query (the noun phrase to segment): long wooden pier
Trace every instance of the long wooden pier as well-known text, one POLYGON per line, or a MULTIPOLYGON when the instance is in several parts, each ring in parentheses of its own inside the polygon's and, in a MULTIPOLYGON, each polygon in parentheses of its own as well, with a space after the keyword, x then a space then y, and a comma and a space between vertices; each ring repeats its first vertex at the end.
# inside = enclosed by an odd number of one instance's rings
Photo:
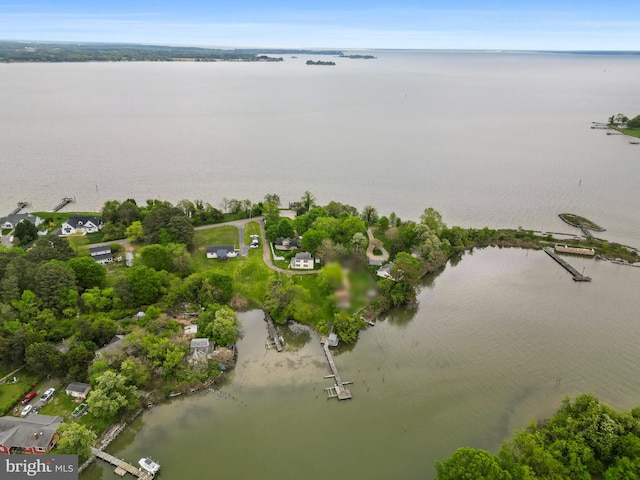
POLYGON ((324 337, 321 340, 322 345, 331 370, 333 374, 324 378, 333 378, 335 382, 335 386, 325 388, 329 398, 338 398, 338 400, 352 399, 352 395, 349 389, 345 385, 353 382, 343 382, 328 346, 328 343, 324 337))
POLYGON ((31 205, 30 204, 30 203, 25 201, 23 202, 19 202, 18 201, 17 206, 10 214, 11 215, 19 213, 21 210, 31 205))
POLYGON ((267 327, 269 334, 270 338, 273 340, 275 347, 278 352, 282 352, 283 348, 282 343, 276 329, 272 318, 268 311, 264 310, 265 315, 265 319, 267 323, 267 327))
POLYGON ((76 200, 74 198, 66 197, 62 199, 60 203, 58 203, 53 209, 53 213, 57 212, 70 203, 72 203, 76 200))
POLYGON ((96 448, 91 447, 92 454, 101 459, 117 467, 114 472, 120 476, 124 476, 127 472, 141 480, 149 480, 153 479, 153 475, 138 467, 133 466, 125 461, 96 448))
POLYGON ((581 274, 574 268, 561 258, 550 248, 544 248, 545 253, 546 253, 570 273, 572 274, 574 281, 581 282, 591 282, 591 278, 581 274))

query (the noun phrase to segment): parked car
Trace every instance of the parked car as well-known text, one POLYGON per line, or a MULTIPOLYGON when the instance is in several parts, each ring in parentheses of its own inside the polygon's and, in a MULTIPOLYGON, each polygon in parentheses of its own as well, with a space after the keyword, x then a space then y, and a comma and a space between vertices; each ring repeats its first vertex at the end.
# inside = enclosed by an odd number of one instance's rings
POLYGON ((34 391, 33 391, 26 394, 21 403, 24 405, 28 404, 32 399, 36 397, 37 393, 34 391))
POLYGON ((55 392, 55 388, 50 388, 46 390, 41 397, 41 400, 46 402, 47 401, 52 397, 55 392))
POLYGON ((26 405, 22 411, 20 415, 22 416, 20 417, 25 417, 30 414, 34 406, 30 405, 26 405))

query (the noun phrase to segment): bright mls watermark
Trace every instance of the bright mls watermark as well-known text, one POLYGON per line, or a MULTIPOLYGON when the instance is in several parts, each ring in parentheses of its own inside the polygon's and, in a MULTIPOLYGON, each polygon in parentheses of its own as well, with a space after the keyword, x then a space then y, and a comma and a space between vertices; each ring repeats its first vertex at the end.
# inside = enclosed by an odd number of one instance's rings
POLYGON ((28 479, 65 480, 78 480, 78 455, 2 455, 0 458, 0 479, 5 480, 24 480, 28 479))

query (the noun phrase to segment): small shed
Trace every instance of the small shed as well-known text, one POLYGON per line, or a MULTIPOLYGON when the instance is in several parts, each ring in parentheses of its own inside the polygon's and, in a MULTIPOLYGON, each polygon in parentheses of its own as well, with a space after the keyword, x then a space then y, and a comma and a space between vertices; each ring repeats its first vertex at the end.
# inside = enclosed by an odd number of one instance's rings
POLYGON ((190 348, 191 346, 191 355, 198 354, 202 354, 207 355, 212 353, 213 349, 213 345, 208 338, 195 338, 191 340, 190 348))
POLYGON ((89 384, 77 382, 73 382, 67 386, 65 391, 67 395, 77 399, 85 400, 91 388, 89 384))
POLYGON ((339 342, 339 338, 335 332, 331 332, 328 337, 327 340, 328 346, 333 347, 334 347, 338 346, 339 342))

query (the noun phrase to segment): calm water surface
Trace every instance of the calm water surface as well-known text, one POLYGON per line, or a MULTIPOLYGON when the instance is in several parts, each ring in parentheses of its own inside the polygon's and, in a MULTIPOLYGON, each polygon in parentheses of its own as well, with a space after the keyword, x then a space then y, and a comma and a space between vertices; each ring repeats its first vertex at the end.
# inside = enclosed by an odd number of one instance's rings
MULTIPOLYGON (((230 478, 325 479, 328 471, 341 471, 341 476, 374 479, 429 479, 435 477, 434 461, 444 459, 462 445, 496 451, 513 430, 524 428, 530 420, 551 417, 563 397, 590 391, 618 409, 631 409, 640 400, 640 352, 637 347, 640 330, 637 294, 640 284, 639 269, 580 259, 574 261, 576 268, 584 268, 595 280, 590 284, 573 283, 569 275, 543 253, 513 249, 487 249, 466 255, 460 263, 427 282, 419 297, 420 307, 416 312, 398 311, 363 333, 355 347, 342 348, 335 357, 344 379, 354 381, 352 401, 327 400, 322 389, 332 383, 322 378, 329 373, 317 335, 298 325, 282 331, 289 344, 284 354, 265 349, 266 330, 260 310, 240 314, 244 336, 239 345, 239 365, 222 391, 180 399, 146 413, 108 449, 116 455, 132 460, 150 454, 161 461, 166 478, 200 477, 212 473, 230 478)), ((117 479, 106 465, 96 464, 83 479, 117 479)))
POLYGON ((30 199, 34 210, 49 210, 64 196, 76 197, 78 210, 99 210, 106 199, 201 199, 218 206, 223 197, 261 200, 265 193, 277 192, 285 202, 298 199, 307 188, 323 203, 336 199, 360 207, 372 203, 384 214, 394 211, 403 218, 416 219, 427 205, 441 211, 448 223, 466 226, 519 227, 557 231, 567 230, 556 215, 564 211, 576 211, 608 228, 608 238, 632 245, 640 235, 637 207, 640 203, 640 149, 625 138, 590 129, 591 121, 604 121, 613 113, 639 114, 636 79, 640 77, 640 58, 623 56, 410 52, 379 51, 375 60, 334 59, 336 67, 306 66, 304 55, 278 63, 109 63, 0 65, 0 171, 3 187, 0 193, 0 212, 8 212, 18 200, 30 199))

